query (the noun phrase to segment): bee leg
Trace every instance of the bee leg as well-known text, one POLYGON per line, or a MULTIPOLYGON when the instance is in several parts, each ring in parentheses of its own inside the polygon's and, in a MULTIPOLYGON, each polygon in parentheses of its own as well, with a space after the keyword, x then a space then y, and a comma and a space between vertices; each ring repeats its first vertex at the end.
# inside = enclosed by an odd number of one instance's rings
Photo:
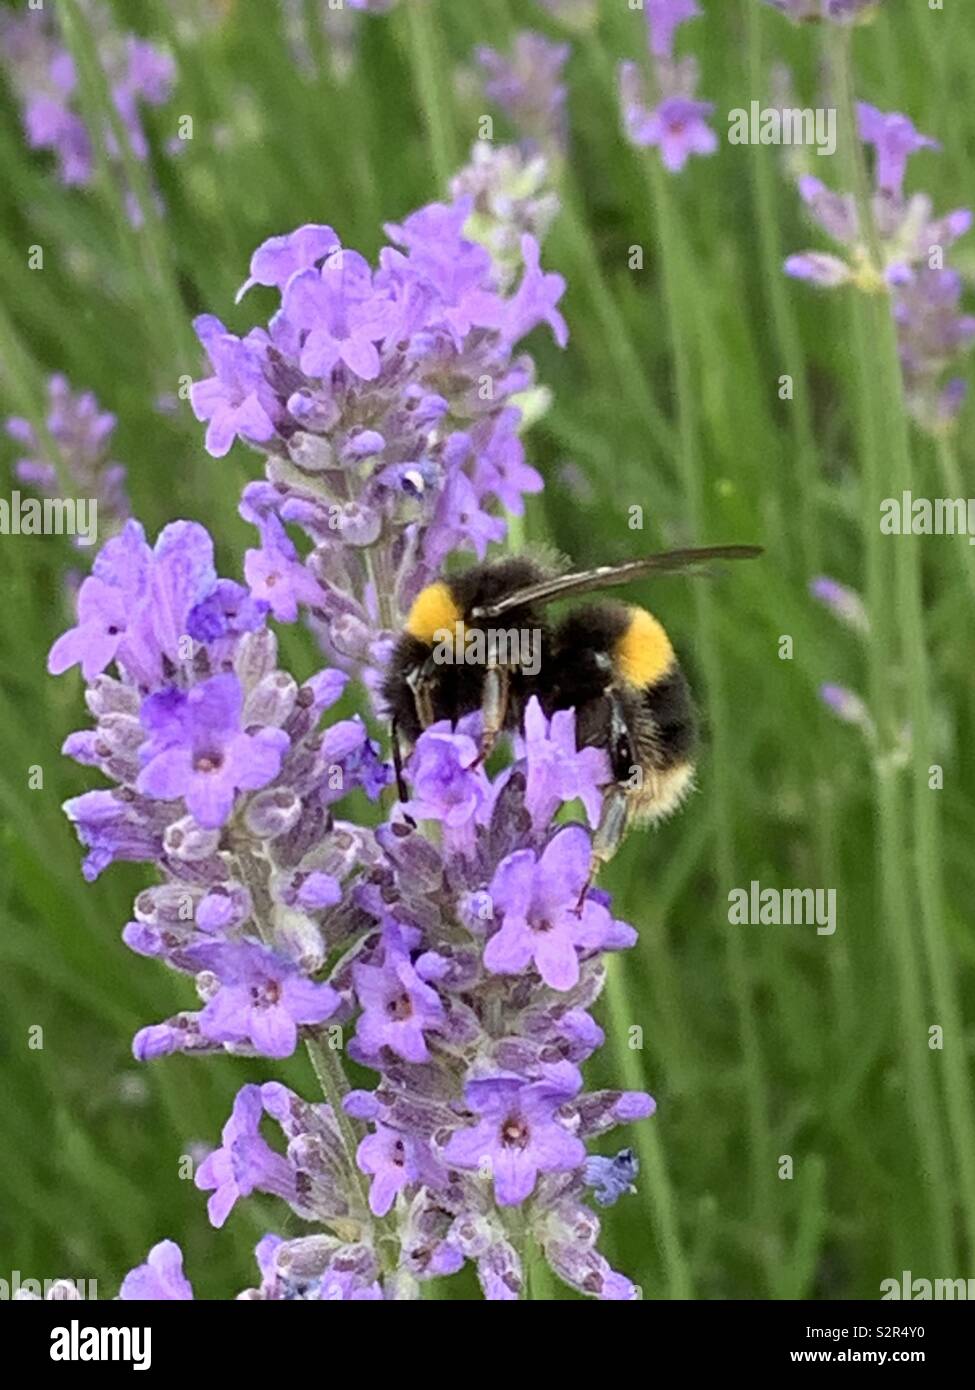
POLYGON ((593 838, 589 874, 580 894, 575 910, 576 914, 581 916, 586 899, 603 866, 614 857, 625 836, 629 818, 629 804, 625 787, 616 782, 605 793, 599 822, 593 838))
POLYGON ((498 662, 496 648, 492 647, 488 653, 482 696, 482 730, 479 756, 474 766, 478 766, 489 757, 504 726, 507 713, 510 689, 510 673, 508 667, 498 662))
POLYGON ((396 781, 398 799, 401 803, 408 800, 408 792, 405 781, 403 766, 403 758, 398 721, 395 716, 391 719, 390 728, 390 743, 396 781))
POLYGON ((436 721, 433 700, 433 690, 436 674, 436 665, 431 656, 420 665, 413 667, 406 677, 406 682, 413 696, 418 721, 422 730, 427 728, 436 721))

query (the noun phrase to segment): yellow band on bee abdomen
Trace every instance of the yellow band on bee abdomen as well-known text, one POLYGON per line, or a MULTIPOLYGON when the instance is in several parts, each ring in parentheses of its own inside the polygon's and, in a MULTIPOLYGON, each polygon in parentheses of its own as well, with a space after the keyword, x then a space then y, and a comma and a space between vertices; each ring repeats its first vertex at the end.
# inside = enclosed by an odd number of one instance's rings
POLYGON ((413 603, 406 624, 406 632, 426 645, 433 646, 435 635, 445 629, 453 631, 455 624, 461 620, 463 615, 459 610, 447 584, 437 581, 422 590, 413 603))
POLYGON ((671 670, 675 663, 675 654, 665 630, 656 618, 642 608, 630 606, 628 627, 616 643, 614 655, 620 674, 628 683, 640 687, 652 685, 671 670))

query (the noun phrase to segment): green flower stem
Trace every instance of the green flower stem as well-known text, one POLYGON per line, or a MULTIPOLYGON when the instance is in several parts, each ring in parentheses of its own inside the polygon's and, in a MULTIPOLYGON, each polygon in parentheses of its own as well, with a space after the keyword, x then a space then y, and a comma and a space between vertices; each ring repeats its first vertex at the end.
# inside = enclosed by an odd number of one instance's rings
MULTIPOLYGON (((935 446, 937 462, 946 496, 955 497, 965 497, 966 488, 961 475, 957 454, 954 435, 943 431, 936 437, 935 446)), ((952 547, 958 559, 964 582, 972 597, 975 598, 975 549, 969 544, 958 543, 952 547)))
MULTIPOLYGON (((879 859, 884 917, 890 926, 900 993, 908 1104, 921 1152, 935 1254, 945 1268, 955 1267, 948 1195, 952 1191, 937 1090, 944 1083, 956 1153, 968 1196, 966 1216, 970 1240, 975 1211, 970 1186, 975 1145, 969 1136, 967 1155, 959 1144, 971 1131, 971 1118, 964 1091, 964 1064, 957 1055, 962 1044, 955 997, 947 981, 936 801, 927 784, 931 726, 917 546, 912 540, 891 546, 879 532, 879 502, 885 494, 910 487, 912 467, 895 328, 887 294, 865 300, 858 294, 852 308, 863 453, 862 501, 867 563, 867 601, 871 619, 869 654, 871 708, 881 737, 875 764, 880 843, 879 859), (885 753, 894 735, 890 674, 902 649, 910 705, 914 776, 913 797, 906 798, 885 753), (938 1019, 927 1018, 922 963, 917 959, 908 854, 912 848, 925 949, 936 995, 938 1019), (950 1043, 938 1068, 927 1045, 927 1025, 939 1021, 956 1041, 953 1054, 950 1043), (913 810, 914 843, 909 850, 906 810, 913 810), (891 558, 896 606, 891 604, 891 558)), ((841 137, 874 270, 882 270, 882 252, 872 210, 866 167, 857 133, 850 34, 838 30, 834 46, 841 137)))
POLYGON ((439 194, 445 194, 451 178, 457 171, 456 143, 454 131, 449 119, 451 107, 449 65, 441 59, 442 49, 440 30, 431 10, 431 0, 407 0, 405 20, 409 53, 417 95, 424 115, 433 167, 439 194))
MULTIPOLYGON (((657 221, 662 280, 673 351, 680 445, 679 454, 690 531, 696 538, 707 535, 704 479, 700 461, 699 394, 694 378, 686 325, 693 320, 694 285, 684 235, 678 219, 669 181, 653 153, 646 158, 652 207, 657 221)), ((709 768, 716 843, 716 872, 719 884, 732 885, 736 880, 733 792, 735 739, 725 692, 714 599, 706 583, 694 587, 706 705, 712 729, 713 755, 709 768)), ((741 933, 729 929, 723 933, 746 1080, 746 1102, 751 1170, 751 1199, 756 1220, 767 1226, 777 1208, 772 1199, 775 1153, 769 1119, 769 1104, 751 984, 741 933)), ((774 1271, 770 1266, 768 1276, 772 1288, 774 1271)))

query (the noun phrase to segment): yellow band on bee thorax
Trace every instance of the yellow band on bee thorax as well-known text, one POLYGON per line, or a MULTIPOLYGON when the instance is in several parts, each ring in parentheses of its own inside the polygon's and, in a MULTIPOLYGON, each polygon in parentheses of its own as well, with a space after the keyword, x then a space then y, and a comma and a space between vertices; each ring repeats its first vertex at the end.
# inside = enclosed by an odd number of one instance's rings
POLYGON ((432 646, 438 633, 448 628, 452 633, 456 623, 461 621, 462 615, 446 583, 438 581, 423 589, 413 603, 406 624, 406 631, 413 637, 427 645, 432 646))
POLYGON ((622 678, 630 684, 641 687, 652 685, 671 670, 675 663, 675 655, 669 639, 663 627, 655 617, 642 608, 633 606, 629 608, 629 619, 626 629, 616 644, 614 652, 616 666, 622 678))

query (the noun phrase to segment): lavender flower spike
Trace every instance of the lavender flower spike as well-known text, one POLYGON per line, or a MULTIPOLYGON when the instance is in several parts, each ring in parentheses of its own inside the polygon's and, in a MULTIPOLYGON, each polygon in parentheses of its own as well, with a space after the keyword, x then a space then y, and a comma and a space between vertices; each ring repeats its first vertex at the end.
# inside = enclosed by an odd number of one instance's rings
POLYGON ((623 61, 618 68, 619 96, 624 133, 630 142, 640 148, 658 147, 664 167, 671 173, 682 172, 692 154, 711 155, 718 149, 718 138, 707 122, 714 110, 714 104, 696 99, 698 72, 694 57, 677 60, 673 53, 676 30, 685 22, 702 14, 694 0, 646 0, 645 19, 657 104, 650 106, 644 73, 636 63, 623 61))
MULTIPOLYGON (((103 547, 78 595, 78 622, 51 648, 51 671, 81 664, 93 726, 68 736, 64 751, 106 780, 65 807, 87 852, 83 873, 91 879, 119 859, 153 865, 156 881, 138 895, 122 937, 128 947, 182 975, 187 996, 178 1012, 137 1032, 134 1056, 158 1066, 176 1051, 196 1058, 285 1059, 305 1044, 325 1099, 307 1100, 276 1080, 246 1081, 216 1147, 195 1174, 216 1228, 256 1192, 284 1206, 289 1237, 266 1234, 257 1245, 259 1280, 242 1299, 371 1301, 419 1297, 422 1284, 472 1265, 486 1298, 507 1302, 525 1289, 520 1241, 531 1239, 560 1278, 589 1297, 629 1300, 637 1290, 597 1252, 598 1207, 619 1192, 623 1176, 588 1164, 587 1141, 650 1116, 654 1103, 643 1093, 584 1089, 580 1067, 604 1041, 591 1011, 605 982, 605 953, 630 947, 637 937, 595 889, 578 910, 609 765, 600 749, 578 747, 572 711, 548 717, 535 700, 513 740, 514 763, 493 777, 479 762, 479 714, 423 730, 404 768, 410 797, 387 818, 352 819, 350 792, 377 800, 392 776, 362 716, 334 720, 327 710, 357 686, 380 717, 390 648, 416 597, 455 550, 484 555, 543 480, 527 459, 524 406, 538 391, 521 339, 543 323, 564 344, 563 278, 543 269, 540 241, 552 209, 544 193, 544 164, 510 150, 465 170, 448 202, 428 205, 387 228, 389 242, 370 264, 319 221, 266 241, 251 258, 249 279, 280 298, 271 320, 238 338, 211 314, 196 321, 213 370, 191 395, 214 457, 241 438, 264 456, 264 477, 246 485, 239 509, 261 540, 245 557, 245 583, 216 573, 213 539, 195 522, 173 522, 151 546, 134 520, 103 547), (275 626, 302 618, 313 628, 330 664, 304 681, 279 665, 275 626), (346 1054, 376 1082, 348 1092, 340 1079, 346 1054), (581 801, 585 822, 562 820, 581 801)), ((125 1279, 123 1296, 192 1297, 177 1247, 165 1242, 125 1279)))

